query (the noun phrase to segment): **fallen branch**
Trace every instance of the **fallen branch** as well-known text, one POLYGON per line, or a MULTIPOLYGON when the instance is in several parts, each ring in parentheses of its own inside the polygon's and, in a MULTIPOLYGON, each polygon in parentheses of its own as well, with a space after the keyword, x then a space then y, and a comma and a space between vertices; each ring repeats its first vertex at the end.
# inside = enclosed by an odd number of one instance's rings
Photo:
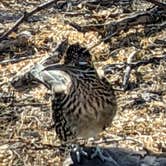
POLYGON ((135 69, 141 66, 144 66, 150 64, 159 64, 161 60, 165 60, 166 62, 166 55, 158 57, 153 57, 147 60, 144 60, 136 62, 125 62, 114 64, 109 64, 103 67, 104 75, 106 75, 117 72, 117 71, 121 71, 125 69, 126 67, 125 73, 123 79, 122 88, 114 88, 117 90, 121 91, 125 91, 127 88, 130 75, 132 69, 135 69))
POLYGON ((103 67, 104 73, 105 74, 110 74, 114 72, 112 71, 116 71, 114 70, 118 71, 122 70, 128 66, 132 67, 130 68, 132 69, 137 68, 143 65, 144 66, 148 64, 159 64, 161 60, 166 60, 166 55, 158 57, 153 57, 147 60, 137 61, 139 62, 133 62, 129 63, 125 62, 114 64, 109 64, 103 67))
POLYGON ((158 8, 155 7, 148 11, 144 11, 139 13, 133 14, 119 21, 109 23, 97 24, 93 24, 81 26, 75 23, 71 22, 66 22, 80 32, 86 32, 95 30, 96 31, 100 32, 101 29, 108 34, 102 41, 108 40, 111 37, 118 34, 121 30, 129 29, 130 28, 137 25, 141 25, 152 24, 157 23, 159 17, 162 20, 166 19, 165 15, 166 13, 166 11, 162 10, 158 8))
POLYGON ((14 58, 1 61, 0 64, 0 65, 4 65, 10 63, 14 63, 18 62, 29 59, 35 59, 40 57, 42 56, 28 56, 26 57, 14 58))
POLYGON ((93 16, 90 16, 90 13, 84 12, 69 12, 65 11, 67 12, 60 12, 66 16, 74 17, 79 16, 84 16, 87 15, 85 16, 89 15, 87 16, 91 17, 93 16))
POLYGON ((5 39, 6 39, 6 37, 14 31, 15 31, 18 26, 25 21, 31 16, 36 13, 42 10, 43 9, 47 8, 58 1, 59 0, 51 0, 51 1, 44 3, 40 5, 34 9, 30 12, 24 12, 23 16, 20 17, 16 22, 12 28, 11 28, 1 36, 0 37, 0 42, 5 39))
POLYGON ((166 3, 162 3, 158 1, 154 0, 146 0, 146 1, 151 3, 157 6, 159 6, 159 7, 164 9, 165 11, 166 9, 166 3))
MULTIPOLYGON (((5 39, 7 38, 7 36, 17 29, 17 27, 25 21, 27 21, 28 18, 34 14, 44 9, 49 7, 53 4, 58 2, 60 0, 53 0, 46 2, 38 6, 32 10, 33 11, 27 12, 25 11, 23 15, 19 18, 13 26, 14 27, 12 27, 6 32, 1 36, 0 37, 0 42, 5 39)), ((81 3, 85 3, 89 1, 88 0, 84 0, 80 1, 80 0, 78 1, 72 1, 70 2, 66 1, 66 3, 69 3, 75 6, 81 3)))
POLYGON ((59 150, 60 146, 53 145, 49 144, 35 143, 34 143, 31 141, 20 138, 18 140, 10 139, 10 140, 6 142, 4 140, 3 144, 8 144, 8 148, 12 150, 21 149, 25 148, 33 150, 41 150, 48 149, 46 150, 50 149, 59 150))
MULTIPOLYGON (((125 90, 126 90, 128 86, 130 75, 132 69, 130 65, 129 64, 126 68, 124 72, 125 72, 122 85, 124 91, 125 90)), ((134 57, 138 51, 135 51, 131 53, 128 58, 127 61, 128 64, 131 63, 132 63, 134 57)))
POLYGON ((0 92, 0 102, 5 103, 11 103, 14 99, 15 101, 15 96, 13 92, 9 93, 5 92, 0 92))
POLYGON ((67 23, 78 31, 84 33, 90 31, 96 31, 100 34, 102 34, 103 38, 97 43, 89 48, 87 49, 90 50, 98 45, 102 42, 106 42, 107 41, 114 36, 117 35, 123 30, 129 29, 133 27, 134 26, 141 25, 146 26, 150 24, 153 24, 154 27, 156 23, 157 25, 160 17, 160 20, 166 20, 166 10, 161 10, 160 8, 156 7, 155 7, 148 11, 144 11, 139 13, 133 14, 119 21, 111 22, 111 23, 95 24, 86 25, 82 26, 72 22, 65 22, 67 23), (106 34, 105 36, 103 33, 103 32, 106 34))
POLYGON ((24 107, 28 106, 37 107, 47 106, 49 104, 41 103, 13 103, 12 107, 13 106, 20 107, 24 107))
POLYGON ((83 32, 84 33, 90 31, 98 31, 99 33, 99 29, 102 29, 103 31, 104 27, 109 23, 99 24, 93 24, 81 26, 73 22, 66 21, 65 23, 69 24, 71 26, 77 30, 79 32, 83 32))
POLYGON ((106 41, 110 39, 112 37, 118 34, 120 31, 129 29, 134 26, 141 25, 146 26, 144 25, 153 24, 153 25, 159 22, 161 20, 166 20, 166 10, 162 10, 157 7, 155 7, 151 9, 151 10, 135 14, 132 15, 127 17, 120 21, 110 23, 105 29, 107 33, 107 34, 102 40, 102 41, 106 41), (160 17, 160 20, 159 19, 160 17))

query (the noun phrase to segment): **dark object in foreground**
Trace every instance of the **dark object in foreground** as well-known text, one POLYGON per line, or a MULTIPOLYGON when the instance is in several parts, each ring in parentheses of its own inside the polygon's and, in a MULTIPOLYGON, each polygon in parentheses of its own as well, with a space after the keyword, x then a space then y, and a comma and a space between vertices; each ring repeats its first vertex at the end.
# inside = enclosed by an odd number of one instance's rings
MULTIPOLYGON (((118 148, 103 148, 102 150, 104 155, 109 157, 110 156, 116 161, 119 166, 138 166, 142 165, 147 166, 165 166, 166 164, 166 156, 165 154, 161 154, 155 155, 149 154, 145 151, 139 152, 134 151, 130 151, 126 149, 118 148)), ((108 161, 103 162, 97 157, 91 159, 84 156, 81 156, 81 160, 79 164, 77 161, 77 157, 76 159, 75 153, 71 153, 71 155, 67 157, 63 164, 63 166, 117 166, 113 163, 108 161)), ((94 152, 92 152, 92 147, 87 147, 83 149, 89 154, 89 156, 94 152)))

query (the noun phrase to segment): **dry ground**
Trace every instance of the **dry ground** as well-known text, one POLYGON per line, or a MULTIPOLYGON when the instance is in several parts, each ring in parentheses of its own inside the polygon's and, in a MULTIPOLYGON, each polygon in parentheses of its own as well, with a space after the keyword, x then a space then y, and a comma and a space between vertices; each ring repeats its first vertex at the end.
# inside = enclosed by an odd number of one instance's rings
MULTIPOLYGON (((113 141, 108 146, 114 146, 123 147, 136 150, 141 150, 146 147, 156 152, 166 152, 166 62, 162 61, 157 65, 150 64, 146 66, 139 67, 136 71, 132 71, 130 79, 131 87, 127 92, 117 92, 117 96, 119 104, 118 114, 114 120, 112 127, 101 133, 100 138, 107 137, 113 141)), ((59 143, 54 130, 48 129, 52 122, 49 107, 48 93, 45 87, 41 86, 37 88, 23 93, 14 91, 14 99, 5 102, 1 98, 0 109, 0 165, 6 166, 9 165, 33 165, 37 166, 54 165, 61 165, 61 156, 58 152, 58 147, 59 143)), ((70 26, 65 24, 64 20, 76 21, 76 23, 83 24, 96 21, 95 19, 89 20, 81 16, 73 17, 64 17, 64 15, 56 13, 52 8, 48 10, 43 10, 39 15, 40 21, 22 24, 19 28, 17 33, 12 33, 10 36, 11 40, 18 40, 21 32, 26 33, 30 31, 31 35, 26 42, 26 44, 22 43, 15 47, 11 47, 7 50, 0 53, 1 61, 9 58, 27 55, 32 55, 37 58, 22 61, 15 63, 9 63, 0 66, 0 79, 1 83, 0 92, 2 94, 10 95, 13 90, 6 84, 1 84, 10 81, 8 80, 24 67, 37 61, 44 56, 48 54, 57 42, 67 37, 70 43, 78 42, 84 46, 89 47, 98 42, 101 38, 97 32, 92 32, 80 33, 70 26)), ((135 60, 145 59, 149 57, 165 55, 166 47, 161 46, 150 47, 157 38, 166 42, 166 30, 162 30, 146 37, 142 26, 137 26, 125 32, 121 32, 119 36, 109 41, 115 44, 125 39, 130 34, 142 33, 142 36, 135 36, 131 38, 126 42, 124 47, 121 46, 116 52, 116 54, 110 51, 109 44, 102 43, 91 50, 94 62, 100 66, 109 63, 116 63, 126 61, 128 56, 135 50, 134 45, 138 44, 141 48, 135 60)), ((10 0, 9 2, 3 1, 0 2, 0 10, 9 13, 17 13, 26 9, 30 9, 41 2, 37 1, 24 1, 10 0)), ((109 76, 109 80, 115 85, 122 79, 123 73, 116 73, 109 76)), ((0 23, 0 31, 1 33, 14 24, 13 20, 0 23)), ((109 15, 110 12, 118 13, 119 8, 113 11, 103 10, 92 13, 97 16, 109 15)), ((106 146, 104 143, 102 146, 106 146)))

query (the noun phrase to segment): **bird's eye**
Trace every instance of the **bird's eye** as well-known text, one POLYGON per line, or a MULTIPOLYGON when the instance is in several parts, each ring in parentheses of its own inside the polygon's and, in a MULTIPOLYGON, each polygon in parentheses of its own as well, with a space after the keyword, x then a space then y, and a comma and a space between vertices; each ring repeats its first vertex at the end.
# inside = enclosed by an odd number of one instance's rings
POLYGON ((87 65, 87 62, 83 61, 81 61, 80 60, 79 65, 87 65))

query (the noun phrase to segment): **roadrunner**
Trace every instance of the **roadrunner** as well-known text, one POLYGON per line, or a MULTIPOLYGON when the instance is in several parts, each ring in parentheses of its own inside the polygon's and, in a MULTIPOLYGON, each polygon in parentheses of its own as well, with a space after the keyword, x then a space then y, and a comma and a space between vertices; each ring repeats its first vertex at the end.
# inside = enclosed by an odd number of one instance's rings
POLYGON ((48 88, 52 90, 52 116, 55 126, 56 133, 59 139, 63 142, 74 142, 76 138, 81 137, 85 138, 94 137, 106 128, 110 126, 113 119, 115 115, 117 107, 116 98, 113 90, 111 86, 105 78, 100 78, 97 73, 92 63, 91 59, 91 55, 87 49, 82 47, 78 44, 72 44, 67 50, 65 55, 63 64, 55 64, 48 66, 44 67, 37 65, 31 72, 34 78, 44 85, 48 88))

